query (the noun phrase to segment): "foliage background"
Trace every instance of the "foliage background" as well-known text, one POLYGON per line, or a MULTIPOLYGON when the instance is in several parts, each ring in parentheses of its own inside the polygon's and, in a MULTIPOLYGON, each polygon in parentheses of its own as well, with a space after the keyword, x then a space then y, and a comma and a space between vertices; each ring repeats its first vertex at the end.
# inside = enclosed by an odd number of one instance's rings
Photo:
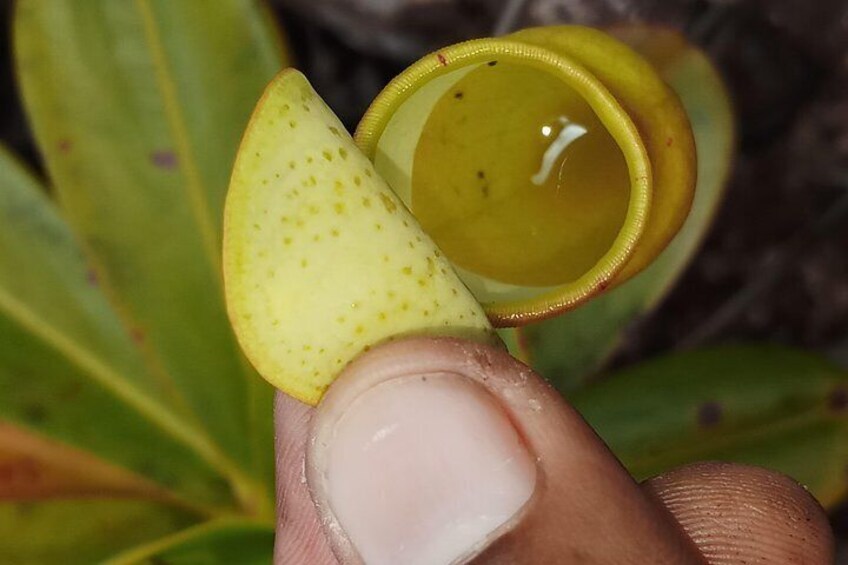
MULTIPOLYGON (((729 82, 739 116, 740 152, 724 205, 705 245, 674 291, 656 312, 635 322, 605 369, 620 368, 663 352, 750 341, 803 347, 846 366, 848 362, 848 180, 848 6, 838 1, 683 0, 675 2, 537 0, 520 3, 498 0, 432 0, 413 2, 391 1, 392 9, 374 13, 373 2, 274 0, 275 14, 285 29, 299 66, 352 130, 369 101, 392 76, 434 44, 488 33, 502 25, 516 26, 566 20, 595 24, 632 20, 662 21, 681 30, 710 53, 729 82), (514 14, 506 14, 511 6, 520 6, 514 14)), ((41 166, 20 106, 18 89, 13 76, 9 34, 12 1, 0 1, 0 138, 35 167, 41 166)), ((827 388, 827 409, 840 412, 848 408, 847 398, 827 388)), ((267 544, 267 530, 242 524, 238 534, 262 540, 253 545, 267 544)), ((834 524, 843 535, 848 531, 848 510, 836 508, 833 513, 834 524)), ((108 531, 108 520, 99 525, 108 531)))

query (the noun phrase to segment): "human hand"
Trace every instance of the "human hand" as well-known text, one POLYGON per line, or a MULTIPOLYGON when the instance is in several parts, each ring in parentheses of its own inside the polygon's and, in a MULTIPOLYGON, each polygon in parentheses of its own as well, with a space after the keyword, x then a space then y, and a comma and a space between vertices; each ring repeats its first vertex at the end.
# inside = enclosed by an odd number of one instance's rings
POLYGON ((722 463, 703 463, 679 468, 638 485, 588 425, 544 380, 500 349, 452 339, 414 338, 389 343, 366 353, 346 369, 315 410, 281 394, 276 402, 278 531, 275 558, 277 564, 393 564, 503 563, 516 564, 577 563, 642 564, 833 563, 833 538, 824 511, 803 488, 787 477, 762 469, 722 463))

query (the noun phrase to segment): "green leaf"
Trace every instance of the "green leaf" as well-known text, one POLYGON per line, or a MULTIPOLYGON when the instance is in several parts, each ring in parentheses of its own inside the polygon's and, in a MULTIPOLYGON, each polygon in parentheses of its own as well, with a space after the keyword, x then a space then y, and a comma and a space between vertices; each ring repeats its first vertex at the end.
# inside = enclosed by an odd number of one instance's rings
POLYGON ((678 38, 660 30, 649 30, 651 35, 637 39, 651 43, 647 46, 630 37, 624 36, 655 64, 663 77, 679 95, 692 124, 698 155, 698 180, 692 209, 682 229, 669 246, 648 269, 623 285, 562 316, 518 330, 524 350, 534 368, 551 380, 561 390, 573 389, 598 368, 616 348, 629 324, 653 309, 672 287, 696 252, 710 225, 723 196, 723 190, 729 170, 733 145, 733 126, 732 113, 722 81, 706 57, 698 51, 679 42, 664 51, 665 59, 660 61, 647 49, 665 41, 674 42, 678 38))
POLYGON ((169 405, 177 406, 212 439, 201 454, 231 477, 242 499, 268 513, 268 494, 241 471, 247 467, 267 480, 271 472, 271 391, 245 363, 232 336, 224 308, 220 270, 221 208, 235 151, 250 112, 266 83, 283 65, 279 40, 259 3, 248 0, 217 0, 213 5, 203 0, 57 1, 20 0, 15 17, 15 53, 25 105, 61 203, 96 266, 95 273, 145 357, 148 368, 164 383, 169 405))
POLYGON ((64 500, 36 503, 0 503, 0 563, 7 565, 42 565, 50 563, 60 563, 64 565, 87 565, 101 560, 126 547, 145 542, 190 524, 191 520, 177 511, 146 501, 124 500, 64 500))
POLYGON ((170 492, 149 480, 124 468, 96 457, 91 453, 79 450, 7 423, 0 421, 0 501, 18 500, 23 501, 65 497, 111 496, 120 497, 137 497, 169 502, 173 500, 170 492))
POLYGON ((788 474, 806 486, 823 504, 832 505, 842 498, 848 486, 845 463, 848 458, 848 375, 816 357, 802 352, 768 347, 736 347, 679 354, 639 365, 575 393, 570 400, 636 477, 644 479, 682 464, 703 460, 720 460, 759 465, 788 474))
MULTIPOLYGON (((186 447, 209 448, 203 434, 167 403, 165 388, 145 370, 140 355, 101 293, 76 241, 35 180, 4 151, 0 151, 0 337, 0 422, 5 421, 110 462, 144 476, 199 503, 221 505, 230 497, 220 474, 186 447)), ((9 446, 8 435, 0 438, 0 449, 9 446)))
POLYGON ((107 565, 127 565, 141 563, 154 565, 165 564, 170 565, 221 564, 237 563, 241 565, 263 565, 270 564, 272 560, 274 541, 274 531, 271 526, 244 521, 218 521, 195 527, 130 550, 107 561, 107 565))
POLYGON ((511 355, 525 364, 529 364, 528 352, 522 340, 523 336, 516 328, 499 328, 495 330, 497 335, 509 351, 511 355))

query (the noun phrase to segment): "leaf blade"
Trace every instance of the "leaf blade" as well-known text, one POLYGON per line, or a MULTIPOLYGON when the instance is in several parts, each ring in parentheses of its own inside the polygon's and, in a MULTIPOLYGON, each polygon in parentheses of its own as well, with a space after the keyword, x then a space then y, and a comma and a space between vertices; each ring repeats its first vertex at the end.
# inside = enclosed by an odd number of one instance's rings
POLYGON ((270 526, 247 521, 223 520, 193 527, 122 553, 108 560, 107 565, 126 565, 142 562, 177 564, 210 563, 237 563, 246 565, 270 563, 273 555, 274 531, 270 526))
MULTIPOLYGON (((270 465, 269 419, 258 421, 247 406, 261 384, 242 359, 229 328, 223 305, 218 257, 221 205, 236 144, 256 97, 283 62, 277 50, 279 44, 264 13, 254 1, 224 0, 211 9, 202 1, 173 2, 157 0, 118 3, 101 0, 82 4, 66 0, 52 5, 23 0, 15 15, 17 65, 28 112, 63 207, 99 265, 98 274, 112 301, 118 305, 150 365, 167 375, 194 417, 233 462, 227 468, 245 467, 268 478, 270 465), (264 457, 258 456, 256 442, 244 441, 245 437, 261 436, 264 457)), ((259 388, 257 405, 270 409, 270 390, 259 388)), ((255 491, 250 479, 239 478, 239 492, 255 491)), ((267 506, 267 494, 255 494, 253 503, 267 506)))
POLYGON ((228 498, 217 471, 186 449, 186 443, 204 450, 205 439, 162 400, 160 383, 145 370, 142 360, 91 277, 79 246, 36 182, 8 153, 0 150, 0 337, 0 387, 7 392, 0 396, 0 419, 130 469, 144 467, 144 474, 193 499, 220 504, 228 498), (110 418, 110 428, 99 426, 93 415, 110 418), (194 484, 172 479, 175 475, 193 475, 194 484))
POLYGON ((163 500, 174 497, 168 491, 136 474, 82 451, 0 421, 0 500, 35 500, 59 497, 92 496, 138 497, 163 500))
POLYGON ((848 428, 842 404, 837 401, 847 393, 848 380, 842 371, 807 353, 770 347, 728 347, 673 355, 644 363, 576 392, 570 400, 628 468, 640 480, 680 465, 701 460, 717 459, 768 467, 787 474, 806 485, 824 504, 833 504, 843 496, 848 487, 843 464, 848 454, 848 428))
POLYGON ((10 565, 41 565, 45 563, 88 564, 100 561, 125 547, 144 542, 190 525, 193 519, 172 509, 147 501, 123 500, 64 500, 37 503, 0 503, 0 538, 4 539, 0 547, 0 562, 10 565))

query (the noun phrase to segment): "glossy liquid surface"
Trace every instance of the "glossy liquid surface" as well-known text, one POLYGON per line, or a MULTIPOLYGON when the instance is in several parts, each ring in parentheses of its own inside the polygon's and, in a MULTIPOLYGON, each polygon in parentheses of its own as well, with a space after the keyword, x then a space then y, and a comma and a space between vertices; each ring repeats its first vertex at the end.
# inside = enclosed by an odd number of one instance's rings
POLYGON ((416 150, 412 178, 412 210, 424 228, 453 263, 472 272, 505 283, 529 286, 547 286, 572 282, 598 262, 610 247, 624 222, 630 193, 629 173, 622 152, 585 101, 559 79, 532 68, 504 63, 487 64, 469 73, 448 90, 436 104, 424 128, 416 150))

